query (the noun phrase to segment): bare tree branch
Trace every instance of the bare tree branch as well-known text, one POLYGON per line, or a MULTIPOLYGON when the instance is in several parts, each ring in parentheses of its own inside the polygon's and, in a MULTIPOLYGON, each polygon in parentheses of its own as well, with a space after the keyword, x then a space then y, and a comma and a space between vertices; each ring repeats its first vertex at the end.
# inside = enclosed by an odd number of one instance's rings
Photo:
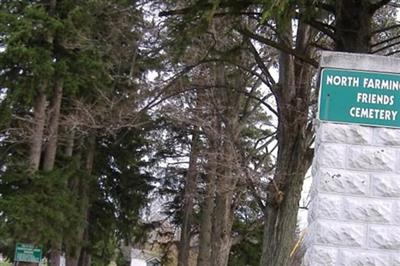
POLYGON ((271 85, 269 81, 260 73, 256 72, 255 70, 249 69, 245 67, 238 64, 236 64, 234 65, 241 69, 249 73, 258 78, 266 85, 271 89, 271 85))
POLYGON ((399 41, 392 43, 385 46, 381 48, 375 50, 371 53, 377 53, 381 51, 383 51, 387 49, 400 44, 400 41, 399 41))
POLYGON ((389 56, 394 55, 400 53, 400 49, 398 50, 397 50, 387 53, 386 56, 389 56))
POLYGON ((400 3, 397 3, 391 2, 389 3, 388 4, 388 5, 396 8, 400 8, 400 3))
POLYGON ((400 38, 400 35, 399 35, 397 36, 396 36, 380 41, 371 45, 372 48, 378 46, 382 44, 387 43, 389 42, 400 38))
POLYGON ((260 98, 248 92, 244 91, 240 91, 240 92, 248 97, 252 98, 256 100, 260 103, 262 104, 271 111, 274 115, 278 116, 278 112, 268 103, 265 100, 267 99, 268 95, 262 98, 260 98))
POLYGON ((373 31, 372 31, 371 35, 373 35, 386 31, 393 29, 398 28, 400 27, 400 24, 396 24, 383 28, 373 31))
POLYGON ((252 43, 248 39, 248 45, 249 43, 251 53, 253 54, 258 65, 264 75, 266 76, 269 83, 268 85, 273 93, 273 87, 276 83, 270 72, 268 68, 264 63, 264 61, 260 56, 260 55, 257 50, 252 43))

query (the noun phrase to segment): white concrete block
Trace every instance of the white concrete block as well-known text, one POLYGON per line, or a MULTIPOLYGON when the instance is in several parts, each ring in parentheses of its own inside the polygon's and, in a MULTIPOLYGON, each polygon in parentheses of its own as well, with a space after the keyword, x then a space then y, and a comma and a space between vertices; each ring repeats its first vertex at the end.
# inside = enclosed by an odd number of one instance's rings
POLYGON ((390 260, 390 256, 386 254, 377 253, 369 251, 360 252, 359 250, 343 250, 339 252, 339 262, 336 266, 391 266, 390 260))
POLYGON ((325 219, 339 219, 342 215, 341 216, 342 210, 342 204, 343 200, 342 197, 338 196, 328 195, 320 195, 314 198, 313 197, 311 204, 309 213, 310 217, 310 221, 315 220, 320 218, 325 219))
POLYGON ((395 200, 393 204, 392 216, 392 224, 395 225, 400 226, 400 202, 399 200, 395 200))
POLYGON ((392 216, 392 223, 395 225, 400 225, 400 202, 399 200, 395 200, 397 201, 394 201, 393 205, 392 216))
POLYGON ((372 176, 372 191, 373 195, 377 196, 386 197, 400 197, 400 175, 390 174, 392 175, 380 174, 374 173, 372 176))
POLYGON ((314 240, 316 244, 335 245, 345 247, 359 247, 363 246, 365 238, 366 226, 362 224, 356 224, 340 222, 326 221, 319 220, 315 224, 311 230, 313 230, 314 240))
POLYGON ((373 134, 373 128, 364 126, 354 125, 337 124, 325 123, 321 123, 321 141, 324 142, 344 143, 355 144, 369 144, 372 142, 373 134))
POLYGON ((394 226, 374 225, 370 225, 369 230, 368 242, 370 247, 375 248, 381 249, 385 249, 400 250, 400 226, 394 226))
POLYGON ((396 154, 395 150, 387 148, 374 147, 351 146, 348 150, 348 166, 350 169, 365 170, 372 170, 393 171, 395 168, 395 162, 396 154))
POLYGON ((345 165, 346 157, 346 147, 345 145, 333 144, 328 144, 322 143, 317 150, 316 155, 316 162, 320 167, 333 168, 344 168, 346 164, 345 165))
POLYGON ((338 250, 334 248, 324 247, 313 247, 306 251, 303 263, 303 266, 334 266, 336 265, 337 257, 338 250))
POLYGON ((376 128, 375 135, 375 143, 379 145, 394 146, 400 146, 400 129, 384 128, 376 128))
POLYGON ((397 163, 395 171, 399 176, 400 174, 400 163, 397 162, 400 162, 400 149, 397 149, 397 158, 395 159, 397 163))
POLYGON ((345 198, 343 202, 344 205, 343 208, 344 213, 343 214, 344 218, 348 220, 363 222, 389 223, 390 223, 392 219, 392 201, 376 199, 362 198, 345 198))
POLYGON ((400 266, 400 254, 395 254, 393 255, 392 256, 393 260, 392 262, 392 266, 400 266))
POLYGON ((364 195, 368 194, 369 186, 369 174, 367 173, 353 172, 341 170, 331 169, 322 169, 318 172, 317 176, 319 184, 318 185, 320 190, 324 192, 342 193, 346 194, 359 195, 364 195))

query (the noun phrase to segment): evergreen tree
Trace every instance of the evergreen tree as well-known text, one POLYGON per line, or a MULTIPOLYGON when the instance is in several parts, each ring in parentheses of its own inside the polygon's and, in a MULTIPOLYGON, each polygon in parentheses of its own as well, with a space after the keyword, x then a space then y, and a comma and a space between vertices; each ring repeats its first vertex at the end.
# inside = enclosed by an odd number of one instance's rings
POLYGON ((50 261, 52 265, 58 265, 61 251, 66 251, 67 265, 77 265, 81 256, 80 265, 90 265, 90 255, 100 245, 119 244, 122 239, 132 240, 133 232, 143 232, 138 229, 140 209, 146 204, 146 196, 151 188, 149 175, 144 173, 142 145, 148 128, 143 126, 150 122, 139 109, 143 97, 137 92, 147 93, 145 89, 140 90, 146 62, 139 52, 139 33, 145 26, 137 8, 128 1, 72 1, 2 1, 0 14, 3 51, 0 55, 2 68, 0 78, 5 97, 1 103, 1 178, 0 193, 1 225, 2 251, 12 249, 17 241, 41 245, 45 252, 51 251, 50 261), (111 160, 117 160, 121 168, 119 173, 111 160), (108 232, 100 240, 96 232, 108 232), (109 210, 110 217, 104 214, 101 209, 109 210), (87 105, 94 109, 88 111, 87 105))

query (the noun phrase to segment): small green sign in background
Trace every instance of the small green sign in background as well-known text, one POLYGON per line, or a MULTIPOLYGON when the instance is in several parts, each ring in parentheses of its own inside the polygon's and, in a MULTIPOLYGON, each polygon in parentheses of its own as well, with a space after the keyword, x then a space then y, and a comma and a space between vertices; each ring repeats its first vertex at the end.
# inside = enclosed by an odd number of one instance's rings
POLYGON ((15 256, 14 261, 40 263, 42 256, 42 251, 41 249, 29 244, 25 244, 17 243, 16 245, 15 256))
POLYGON ((367 71, 360 71, 329 68, 324 68, 321 73, 319 107, 319 113, 318 118, 323 121, 350 123, 379 126, 400 128, 400 74, 395 74, 367 71))

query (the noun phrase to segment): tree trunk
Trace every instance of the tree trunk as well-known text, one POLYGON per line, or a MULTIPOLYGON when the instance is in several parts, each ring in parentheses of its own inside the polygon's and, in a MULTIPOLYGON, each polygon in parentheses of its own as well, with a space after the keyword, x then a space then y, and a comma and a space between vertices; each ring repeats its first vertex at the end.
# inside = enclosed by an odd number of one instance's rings
POLYGON ((376 10, 372 9, 371 1, 349 0, 336 0, 336 15, 335 22, 336 20, 335 31, 335 47, 337 51, 368 53, 370 52, 371 28, 372 16, 376 10))
POLYGON ((178 266, 188 266, 189 264, 190 249, 191 235, 191 231, 193 216, 193 212, 194 200, 196 192, 197 176, 197 163, 199 152, 199 135, 196 127, 192 136, 192 144, 188 171, 186 177, 184 196, 183 211, 183 220, 181 230, 181 234, 179 246, 178 262, 178 266))
MULTIPOLYGON (((62 97, 62 88, 61 84, 57 84, 55 88, 51 103, 49 115, 48 133, 47 140, 47 145, 44 154, 43 163, 42 167, 44 171, 52 171, 54 167, 57 149, 58 134, 58 130, 62 97)), ((50 266, 60 266, 61 250, 61 242, 52 243, 50 255, 50 266)))
MULTIPOLYGON (((217 121, 219 121, 221 130, 222 144, 218 160, 215 202, 212 241, 212 265, 217 266, 224 266, 228 265, 230 252, 232 245, 232 228, 234 217, 234 210, 235 208, 233 200, 237 185, 240 161, 238 161, 236 145, 241 132, 242 127, 239 121, 241 100, 243 95, 239 92, 247 86, 240 72, 227 80, 226 69, 217 65, 216 74, 217 85, 224 87, 216 89, 216 97, 220 99, 223 112, 223 117, 219 117, 217 121)), ((240 62, 244 59, 242 54, 238 55, 240 62)))
MULTIPOLYGON (((78 252, 80 249, 80 253, 76 252, 76 254, 81 254, 78 261, 78 265, 83 266, 91 266, 91 256, 89 247, 90 237, 89 232, 90 216, 89 199, 90 191, 90 186, 88 180, 83 180, 80 184, 80 189, 79 193, 80 193, 82 205, 87 208, 83 208, 84 214, 87 220, 86 227, 78 230, 78 234, 81 235, 81 239, 82 239, 81 243, 86 243, 86 246, 78 246, 78 252)), ((86 172, 89 177, 92 173, 94 165, 94 161, 96 148, 96 137, 93 135, 88 138, 88 147, 86 156, 85 167, 86 172)))
POLYGON ((70 158, 71 156, 72 158, 74 148, 75 138, 75 132, 72 128, 67 134, 67 142, 65 148, 65 156, 70 158))
POLYGON ((215 143, 211 142, 210 147, 208 154, 208 158, 206 170, 206 182, 205 193, 201 208, 200 224, 199 239, 199 249, 197 261, 197 266, 211 266, 211 249, 212 227, 212 217, 214 209, 214 203, 216 186, 217 164, 217 148, 215 143))
MULTIPOLYGON (((295 60, 293 56, 280 52, 280 66, 279 87, 276 99, 279 112, 277 139, 278 143, 278 155, 274 178, 268 185, 268 202, 265 211, 263 246, 260 264, 262 266, 280 265, 284 266, 289 264, 289 255, 293 247, 297 222, 299 204, 304 177, 311 163, 312 155, 310 148, 312 133, 311 129, 308 125, 308 116, 309 112, 312 74, 311 67, 300 61, 295 60)), ((311 53, 307 47, 311 36, 309 27, 299 22, 295 48, 303 53, 311 53)), ((282 41, 290 44, 291 29, 286 29, 287 36, 283 36, 282 41)))
POLYGON ((232 157, 234 152, 231 148, 232 144, 229 140, 225 140, 224 146, 224 151, 221 155, 222 158, 220 167, 217 167, 222 170, 217 172, 217 182, 215 202, 212 242, 212 265, 217 266, 226 266, 228 263, 232 240, 231 237, 231 233, 233 221, 233 195, 235 191, 235 178, 232 168, 233 161, 232 157))
MULTIPOLYGON (((78 266, 79 259, 80 249, 71 249, 66 243, 65 252, 66 262, 66 266, 78 266)), ((73 129, 67 132, 67 142, 65 148, 65 156, 71 158, 73 155, 75 139, 75 132, 73 129)), ((78 191, 78 182, 80 181, 75 178, 69 181, 69 185, 70 189, 74 191, 78 191)), ((82 234, 78 232, 78 235, 82 234)), ((76 244, 79 245, 79 243, 76 244)))
MULTIPOLYGON (((85 227, 81 227, 77 226, 74 233, 77 237, 77 242, 72 245, 66 244, 66 266, 81 266, 90 265, 91 258, 87 245, 89 241, 89 235, 88 226, 90 217, 88 208, 89 204, 90 186, 87 180, 83 180, 79 178, 73 178, 69 184, 70 189, 79 197, 82 211, 81 215, 86 219, 85 227)), ((91 176, 94 162, 96 143, 94 134, 87 139, 87 149, 83 150, 78 153, 79 157, 85 158, 80 166, 81 168, 85 169, 87 176, 91 176)), ((66 153, 72 155, 75 139, 74 131, 70 131, 66 147, 66 153)), ((83 144, 83 140, 81 140, 81 145, 83 144)))
MULTIPOLYGON (((29 154, 29 165, 28 171, 32 174, 39 170, 40 163, 41 159, 42 147, 43 138, 45 125, 45 119, 46 115, 45 114, 47 102, 46 98, 44 85, 38 92, 38 94, 35 99, 33 113, 34 111, 33 120, 33 126, 29 154)), ((35 263, 18 262, 19 265, 24 266, 35 266, 35 263)))
POLYGON ((60 113, 62 98, 62 93, 63 89, 61 84, 58 84, 55 89, 51 104, 49 115, 49 121, 47 139, 47 143, 44 155, 43 164, 43 171, 52 171, 54 167, 56 156, 57 148, 58 134, 58 130, 60 117, 60 113))
MULTIPOLYGON (((81 252, 80 254, 78 266, 90 266, 91 264, 91 256, 89 250, 87 246, 85 246, 81 248, 81 252)), ((88 242, 89 240, 89 233, 88 228, 85 228, 83 236, 83 241, 88 242)))
POLYGON ((31 173, 35 172, 39 169, 41 157, 43 137, 44 133, 45 121, 46 100, 46 96, 43 88, 39 90, 38 94, 35 99, 34 108, 34 121, 33 130, 31 140, 31 144, 29 154, 29 169, 31 173))
POLYGON ((61 254, 62 246, 61 242, 56 243, 52 244, 50 254, 50 260, 49 265, 54 266, 60 266, 61 260, 61 254))
MULTIPOLYGON (((276 99, 279 112, 278 139, 278 156, 274 181, 269 184, 268 191, 268 203, 265 213, 265 219, 262 256, 260 262, 261 266, 288 265, 290 252, 293 247, 299 203, 304 176, 311 162, 312 153, 308 146, 310 143, 311 131, 307 124, 307 118, 309 103, 311 78, 309 66, 305 66, 302 62, 295 60, 290 56, 281 52, 280 57, 280 81, 276 99)), ((337 0, 335 4, 335 42, 336 50, 340 51, 366 53, 370 53, 371 23, 374 12, 388 1, 375 1, 376 4, 371 4, 372 1, 348 0, 337 0)), ((310 55, 307 43, 311 36, 306 26, 299 22, 296 42, 296 50, 305 55, 310 55)), ((289 41, 292 37, 291 30, 284 29, 279 37, 284 40, 287 47, 294 47, 289 41)))
MULTIPOLYGON (((66 266, 78 266, 79 260, 79 255, 75 255, 76 254, 72 253, 73 255, 66 255, 66 266)), ((73 252, 68 250, 67 250, 67 252, 73 252)), ((72 251, 75 252, 77 251, 72 251)))
POLYGON ((269 196, 274 198, 270 200, 265 212, 264 241, 260 266, 281 265, 288 265, 289 255, 293 247, 297 222, 297 217, 303 181, 305 175, 311 162, 311 156, 308 155, 305 148, 302 144, 301 133, 294 131, 289 134, 282 134, 281 139, 284 143, 279 151, 276 169, 276 174, 273 180, 285 180, 278 187, 280 191, 276 191, 275 185, 271 184, 269 196))

